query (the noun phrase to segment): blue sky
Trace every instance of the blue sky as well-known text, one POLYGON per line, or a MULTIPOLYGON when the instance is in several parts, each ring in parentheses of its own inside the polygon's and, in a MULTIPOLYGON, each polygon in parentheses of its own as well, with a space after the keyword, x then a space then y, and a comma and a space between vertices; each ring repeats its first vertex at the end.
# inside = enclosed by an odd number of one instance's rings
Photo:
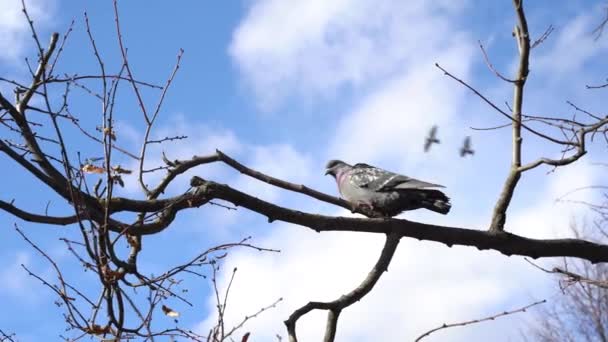
MULTIPOLYGON (((168 2, 120 2, 122 30, 136 78, 163 84, 172 70, 179 48, 185 51, 180 70, 166 100, 154 136, 189 135, 189 139, 161 147, 171 159, 212 153, 217 147, 247 165, 277 177, 336 194, 335 184, 322 174, 325 162, 332 158, 371 163, 418 178, 446 185, 454 206, 448 217, 424 212, 405 213, 404 217, 440 224, 485 228, 510 163, 510 131, 473 131, 469 127, 487 127, 506 123, 498 114, 434 67, 436 62, 477 87, 499 104, 511 101, 512 89, 488 71, 476 42, 481 40, 495 66, 509 76, 515 68, 515 43, 510 34, 514 23, 511 2, 465 1, 387 1, 380 3, 366 0, 308 1, 251 0, 241 1, 172 3, 168 2), (436 123, 443 143, 427 154, 422 153, 423 136, 436 123), (468 160, 457 156, 457 148, 465 135, 472 135, 476 155, 468 160)), ((225 269, 239 268, 227 318, 234 323, 280 297, 286 300, 245 327, 255 341, 270 341, 277 332, 285 336, 282 321, 295 309, 311 300, 329 300, 352 289, 369 270, 379 252, 383 237, 368 234, 320 233, 281 223, 268 224, 264 218, 240 209, 234 212, 211 206, 184 213, 169 230, 146 239, 141 268, 156 274, 208 247, 251 235, 262 246, 281 249, 280 255, 238 251, 227 257, 225 269)), ((552 279, 534 269, 519 258, 404 239, 391 266, 372 294, 342 314, 338 341, 407 340, 442 323, 473 319, 556 295, 552 279)), ((602 58, 608 48, 608 39, 594 40, 590 33, 603 14, 601 4, 584 1, 529 1, 527 11, 533 40, 551 24, 557 29, 544 44, 533 50, 524 108, 525 113, 571 116, 566 99, 601 114, 604 90, 588 91, 583 85, 601 83, 606 77, 602 58)), ((12 229, 15 222, 63 266, 70 279, 93 291, 91 274, 83 274, 57 238, 74 234, 74 229, 41 226, 20 222, 0 211, 0 282, 0 302, 10 309, 0 312, 0 328, 16 333, 24 341, 53 340, 65 327, 48 290, 21 270, 21 262, 52 279, 52 270, 12 229)), ((606 161, 605 146, 597 145, 578 164, 549 173, 542 167, 525 174, 509 211, 507 230, 531 237, 568 237, 568 223, 587 214, 584 208, 554 201, 567 191, 607 180, 593 162, 606 161)), ((63 72, 84 74, 98 71, 84 31, 83 11, 87 10, 97 43, 110 70, 117 70, 120 61, 110 1, 28 0, 28 5, 45 43, 51 31, 65 32, 73 18, 76 22, 60 66, 63 72)), ((0 75, 24 81, 28 77, 22 58, 34 56, 27 26, 19 11, 20 0, 0 1, 0 75)), ((348 215, 345 211, 261 184, 220 165, 210 165, 184 176, 169 191, 173 194, 186 190, 190 174, 199 174, 288 207, 327 214, 348 215)), ((4 157, 0 159, 10 183, 4 185, 2 200, 14 200, 23 207, 41 212, 50 199, 52 214, 66 213, 67 208, 4 157)), ((437 333, 428 341, 517 340, 533 315, 526 314, 489 323, 437 333)), ((182 325, 205 332, 213 318, 214 304, 207 280, 187 279, 194 309, 177 302, 167 303, 182 313, 182 325)), ((137 152, 144 125, 133 95, 125 88, 117 111, 116 133, 121 146, 137 152)), ((101 122, 99 105, 80 91, 72 90, 72 110, 79 113, 84 125, 93 130, 101 122)), ((524 160, 559 156, 559 150, 526 134, 524 160)), ((301 320, 299 330, 304 340, 319 340, 325 315, 317 312, 301 320)), ((102 156, 101 148, 66 128, 74 159, 78 150, 86 157, 102 156)), ((135 179, 127 179, 122 195, 141 197, 135 179)), ((148 166, 160 164, 160 149, 149 151, 148 166)), ((117 154, 115 161, 129 168, 135 165, 128 158, 117 154)), ((593 200, 594 193, 580 191, 575 199, 593 200)), ((153 107, 157 93, 145 91, 144 97, 153 107)), ((172 325, 171 321, 159 315, 159 325, 172 325)), ((2 94, 11 94, 11 89, 1 84, 2 94)), ((146 179, 152 185, 160 175, 146 179)))

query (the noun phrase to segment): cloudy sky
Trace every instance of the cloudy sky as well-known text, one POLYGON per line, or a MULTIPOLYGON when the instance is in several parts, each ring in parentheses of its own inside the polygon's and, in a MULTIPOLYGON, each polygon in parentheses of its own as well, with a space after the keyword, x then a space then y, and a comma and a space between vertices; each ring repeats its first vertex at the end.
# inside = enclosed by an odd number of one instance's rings
MULTIPOLYGON (((238 0, 220 2, 172 2, 120 3, 122 27, 135 77, 162 84, 171 72, 179 48, 186 52, 153 136, 188 135, 188 140, 175 142, 150 151, 148 166, 158 165, 162 149, 171 159, 209 154, 218 148, 251 167, 286 180, 336 194, 335 184, 322 173, 327 159, 366 162, 446 186, 454 207, 448 216, 422 212, 405 213, 403 218, 485 230, 510 164, 510 131, 475 131, 469 127, 489 127, 507 123, 498 114, 435 67, 435 62, 477 87, 500 106, 511 101, 512 89, 486 68, 477 41, 483 42, 494 65, 509 76, 516 69, 516 46, 511 34, 514 23, 511 1, 438 1, 305 0, 238 0), (442 143, 426 154, 421 151, 425 133, 436 123, 442 143), (463 137, 472 136, 476 156, 464 160, 456 154, 463 137)), ((282 321, 295 309, 312 300, 332 300, 356 287, 376 261, 384 239, 378 234, 316 233, 304 228, 277 222, 270 224, 256 214, 210 206, 186 213, 167 231, 146 239, 141 268, 157 273, 215 244, 252 236, 255 244, 281 250, 281 254, 235 251, 225 260, 224 271, 238 267, 226 319, 233 323, 282 297, 285 301, 246 325, 254 341, 269 341, 285 333, 282 321)), ((554 280, 519 258, 403 238, 392 264, 371 294, 341 314, 337 341, 407 341, 438 325, 482 317, 557 296, 554 280)), ((539 37, 550 24, 556 29, 547 41, 533 51, 524 109, 529 114, 572 116, 567 100, 601 114, 602 91, 585 90, 585 84, 599 84, 606 76, 601 60, 608 47, 608 39, 593 40, 592 29, 603 18, 602 6, 583 0, 563 2, 531 1, 527 11, 532 39, 539 37)), ((58 238, 72 233, 64 228, 43 227, 18 221, 0 211, 0 302, 5 304, 0 316, 0 329, 16 333, 22 341, 53 340, 65 327, 49 291, 25 273, 20 265, 24 264, 53 279, 52 269, 12 230, 15 222, 65 268, 67 275, 87 288, 95 279, 81 272, 58 238)), ((570 190, 606 181, 596 162, 606 161, 605 146, 591 146, 592 152, 575 165, 551 172, 541 167, 524 175, 508 215, 507 230, 529 237, 544 238, 569 236, 569 222, 589 218, 585 208, 555 200, 570 190)), ((110 1, 28 0, 27 4, 44 43, 52 31, 65 32, 71 21, 76 20, 60 66, 65 73, 96 73, 96 65, 85 34, 83 12, 88 11, 96 41, 109 68, 117 71, 120 63, 110 1)), ((23 58, 35 59, 34 46, 18 0, 1 0, 0 9, 0 76, 26 81, 28 72, 23 58)), ((348 215, 346 211, 261 184, 220 165, 211 165, 193 172, 282 205, 317 213, 348 215)), ((427 341, 519 340, 534 316, 529 313, 488 323, 442 331, 430 336, 427 341)), ((2 199, 40 212, 54 198, 2 156, 0 162, 7 174, 2 199)), ((215 303, 207 280, 188 280, 194 308, 176 301, 167 303, 182 313, 182 325, 205 333, 214 321, 215 303)), ((133 96, 126 89, 119 103, 116 133, 122 146, 137 152, 144 127, 133 96)), ((84 92, 73 89, 72 106, 91 130, 101 122, 99 105, 84 92)), ((316 312, 300 319, 299 332, 303 341, 318 341, 323 331, 325 314, 316 312)), ((525 134, 524 160, 560 156, 560 150, 525 134)), ((102 155, 101 148, 70 133, 74 159, 79 149, 87 158, 102 155)), ((134 180, 128 180, 122 195, 141 196, 134 180)), ((189 177, 184 175, 169 191, 174 194, 186 190, 189 177)), ((578 192, 568 199, 594 200, 593 192, 578 192)), ((66 208, 55 202, 49 209, 57 215, 66 208)), ((226 285, 230 272, 223 272, 219 284, 226 285)), ((133 165, 127 157, 116 156, 123 165, 133 165)), ((3 84, 0 91, 12 97, 11 89, 3 84)), ((154 105, 154 92, 144 96, 154 105)), ((145 179, 152 185, 160 176, 145 179)))

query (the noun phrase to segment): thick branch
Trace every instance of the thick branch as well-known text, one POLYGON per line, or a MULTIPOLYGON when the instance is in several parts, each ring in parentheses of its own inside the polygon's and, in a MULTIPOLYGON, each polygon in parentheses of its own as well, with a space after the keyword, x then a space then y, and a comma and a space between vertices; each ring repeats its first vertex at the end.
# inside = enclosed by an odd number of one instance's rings
MULTIPOLYGON (((23 157, 16 152, 7 145, 4 141, 0 140, 0 151, 6 154, 33 175, 51 188, 59 194, 65 198, 67 198, 67 191, 58 184, 56 180, 48 176, 41 171, 23 157)), ((0 98, 1 101, 1 95, 0 98)))
POLYGON ((380 233, 395 233, 402 237, 407 237, 443 243, 450 247, 456 245, 476 247, 480 250, 494 250, 508 256, 515 255, 529 256, 533 258, 569 256, 588 260, 593 263, 608 262, 608 246, 579 239, 532 239, 504 232, 498 234, 485 231, 420 223, 403 219, 361 218, 337 217, 318 215, 287 209, 259 199, 224 185, 204 180, 198 177, 193 177, 190 185, 198 187, 194 198, 204 198, 208 200, 221 199, 243 207, 268 217, 269 222, 278 220, 307 227, 318 232, 325 231, 342 231, 380 233))
POLYGON ((58 34, 53 32, 47 51, 41 56, 38 68, 35 73, 31 84, 15 107, 11 104, 0 93, 0 106, 6 110, 11 116, 14 121, 18 126, 21 133, 29 149, 32 153, 36 161, 48 176, 54 179, 54 183, 64 185, 66 189, 59 192, 64 198, 69 199, 67 191, 67 181, 63 175, 51 164, 42 151, 36 140, 36 135, 33 133, 25 115, 25 110, 29 101, 40 85, 44 83, 46 68, 50 58, 54 51, 58 38, 58 34))
POLYGON ((186 161, 180 161, 176 160, 172 162, 165 158, 165 163, 170 164, 172 167, 167 174, 157 186, 150 192, 149 197, 154 199, 164 192, 169 184, 179 175, 195 167, 200 165, 218 161, 219 159, 218 154, 213 155, 201 157, 195 156, 191 159, 186 161))
POLYGON ((49 61, 56 47, 57 42, 59 38, 58 33, 53 33, 48 47, 44 55, 40 56, 40 59, 38 67, 34 75, 31 86, 27 89, 21 98, 17 105, 17 109, 19 113, 23 114, 27 105, 37 89, 41 85, 41 81, 46 70, 49 61))
POLYGON ((380 256, 377 262, 362 283, 352 291, 331 302, 310 302, 293 312, 288 319, 284 322, 287 327, 290 342, 297 342, 296 325, 298 319, 314 309, 329 310, 325 334, 323 342, 332 342, 335 338, 338 318, 342 310, 360 300, 371 291, 383 273, 387 270, 401 238, 398 234, 392 233, 387 235, 386 241, 380 256))
POLYGON ((521 176, 521 158, 522 142, 521 129, 522 125, 521 121, 522 117, 523 93, 529 70, 530 41, 527 23, 523 7, 523 0, 513 0, 517 15, 518 23, 515 27, 515 35, 519 51, 519 64, 516 78, 514 81, 514 89, 512 115, 513 119, 512 128, 512 141, 513 147, 511 168, 505 182, 498 200, 494 208, 490 231, 495 232, 503 232, 506 219, 506 212, 509 206, 516 187, 521 176))
POLYGON ((67 225, 75 223, 78 221, 78 217, 76 215, 63 217, 57 217, 44 215, 40 215, 27 212, 20 209, 10 203, 0 200, 0 209, 4 210, 9 213, 25 221, 38 223, 58 225, 67 225))

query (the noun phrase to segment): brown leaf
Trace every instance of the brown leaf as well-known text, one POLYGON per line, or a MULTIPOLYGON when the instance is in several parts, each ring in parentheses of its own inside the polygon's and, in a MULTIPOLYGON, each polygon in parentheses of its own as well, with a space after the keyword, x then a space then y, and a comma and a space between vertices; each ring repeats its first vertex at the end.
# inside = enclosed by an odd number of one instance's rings
POLYGON ((85 328, 85 332, 89 333, 90 334, 97 334, 95 335, 105 334, 109 332, 110 331, 109 326, 105 326, 103 327, 99 325, 95 324, 94 324, 90 327, 85 328))
POLYGON ((115 141, 116 139, 116 137, 115 132, 108 127, 106 127, 103 129, 103 133, 110 136, 111 140, 115 141))
POLYGON ((249 338, 250 334, 250 332, 248 332, 244 334, 242 338, 241 342, 247 342, 249 338))
POLYGON ((111 268, 106 265, 105 265, 101 267, 102 276, 103 275, 106 282, 111 283, 112 283, 120 279, 124 276, 124 273, 117 271, 112 270, 111 268))
POLYGON ((127 234, 126 236, 129 245, 137 250, 140 250, 141 247, 140 244, 138 237, 134 235, 127 234))
POLYGON ((101 174, 105 172, 105 169, 102 167, 97 166, 90 164, 86 164, 82 167, 82 171, 86 173, 99 174, 101 174))
POLYGON ((74 299, 76 298, 70 297, 62 290, 59 291, 59 292, 62 298, 69 301, 73 301, 77 299, 74 299))
POLYGON ((162 310, 164 314, 170 317, 179 317, 179 312, 175 311, 172 309, 164 305, 162 305, 162 310))

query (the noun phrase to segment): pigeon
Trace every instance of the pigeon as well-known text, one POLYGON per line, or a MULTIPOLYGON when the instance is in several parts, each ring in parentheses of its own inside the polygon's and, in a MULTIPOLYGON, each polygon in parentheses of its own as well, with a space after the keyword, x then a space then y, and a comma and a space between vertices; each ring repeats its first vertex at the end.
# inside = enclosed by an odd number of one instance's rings
POLYGON ((460 156, 462 157, 466 157, 467 154, 473 155, 474 153, 474 151, 471 146, 471 138, 472 137, 468 136, 464 138, 463 145, 460 149, 460 156))
POLYGON ((439 144, 440 140, 436 137, 437 131, 437 125, 433 125, 428 134, 428 135, 425 140, 424 148, 424 152, 428 152, 433 143, 439 144))
POLYGON ((359 209, 379 214, 384 217, 393 217, 405 211, 423 208, 446 215, 452 206, 449 199, 443 192, 432 188, 444 188, 440 185, 426 182, 388 171, 363 163, 358 163, 352 166, 340 160, 330 160, 326 166, 326 175, 332 175, 336 180, 341 197, 351 203, 353 213, 359 209))

